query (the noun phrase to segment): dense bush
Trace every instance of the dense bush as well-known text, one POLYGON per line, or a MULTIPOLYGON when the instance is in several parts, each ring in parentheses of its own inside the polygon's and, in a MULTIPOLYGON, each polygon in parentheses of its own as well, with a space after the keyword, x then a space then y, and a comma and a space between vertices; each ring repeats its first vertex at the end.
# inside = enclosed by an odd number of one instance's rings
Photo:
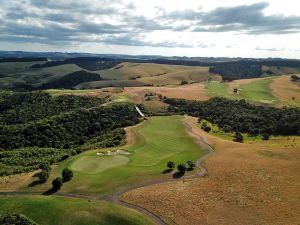
POLYGON ((99 98, 93 97, 89 97, 70 95, 65 95, 54 97, 50 96, 48 93, 37 91, 38 92, 18 93, 14 93, 0 92, 0 125, 4 125, 17 124, 24 123, 41 119, 59 114, 68 112, 82 108, 90 108, 104 103, 104 100, 99 98))
POLYGON ((59 177, 55 178, 52 182, 53 190, 57 191, 58 190, 63 186, 63 182, 62 178, 59 177))
POLYGON ((65 168, 64 168, 62 172, 62 176, 63 182, 65 182, 70 181, 73 177, 73 171, 69 170, 71 169, 65 168))
POLYGON ((36 64, 31 67, 33 68, 37 68, 50 67, 67 64, 74 64, 84 69, 94 71, 98 70, 102 70, 112 68, 119 64, 121 62, 118 60, 109 59, 105 58, 87 57, 78 57, 76 58, 71 58, 61 61, 50 61, 43 64, 36 64))
POLYGON ((63 88, 68 89, 72 88, 77 85, 81 83, 93 81, 97 81, 102 80, 99 74, 87 72, 88 71, 80 70, 82 71, 77 71, 64 76, 58 79, 51 82, 46 83, 36 88, 39 89, 52 89, 63 88))
MULTIPOLYGON (((32 171, 32 170, 39 169, 41 164, 47 162, 50 164, 57 163, 63 160, 67 156, 74 155, 81 152, 76 150, 66 149, 44 148, 32 147, 30 148, 25 148, 15 149, 7 151, 0 151, 0 176, 32 171)), ((47 171, 44 167, 43 171, 47 171)), ((50 168, 49 171, 50 173, 50 168)))
POLYGON ((37 225, 37 224, 23 215, 19 214, 7 214, 3 215, 0 215, 0 224, 3 225, 37 225))
POLYGON ((237 79, 254 78, 259 77, 263 74, 261 65, 250 64, 238 63, 232 63, 228 64, 221 64, 209 67, 209 72, 214 73, 216 73, 222 75, 223 79, 223 80, 227 80, 229 81, 237 79))
POLYGON ((210 122, 219 126, 223 130, 227 132, 236 132, 247 133, 251 135, 261 135, 265 134, 270 135, 300 135, 300 110, 296 108, 276 108, 268 106, 258 106, 247 103, 245 100, 230 100, 223 98, 213 98, 204 102, 175 99, 165 99, 164 101, 170 105, 168 111, 173 113, 184 113, 202 118, 210 122))

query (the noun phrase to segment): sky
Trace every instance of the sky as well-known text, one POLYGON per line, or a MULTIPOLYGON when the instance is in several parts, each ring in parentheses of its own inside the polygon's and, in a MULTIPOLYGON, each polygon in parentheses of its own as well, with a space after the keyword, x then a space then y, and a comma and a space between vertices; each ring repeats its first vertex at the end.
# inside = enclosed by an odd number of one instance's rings
POLYGON ((0 0, 0 50, 54 52, 79 52, 107 54, 153 55, 201 57, 261 57, 300 58, 300 2, 292 0, 196 0, 78 0, 0 0))

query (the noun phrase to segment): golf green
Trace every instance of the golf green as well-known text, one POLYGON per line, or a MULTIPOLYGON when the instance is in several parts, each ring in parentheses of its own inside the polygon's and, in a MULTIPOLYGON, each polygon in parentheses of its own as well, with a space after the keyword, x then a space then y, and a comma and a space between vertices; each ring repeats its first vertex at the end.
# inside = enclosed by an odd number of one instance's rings
POLYGON ((104 171, 110 168, 120 166, 125 164, 129 162, 129 161, 128 157, 120 155, 110 156, 101 156, 95 155, 97 156, 83 156, 74 161, 70 166, 71 169, 78 172, 87 173, 91 173, 91 174, 95 173, 99 173, 104 171))

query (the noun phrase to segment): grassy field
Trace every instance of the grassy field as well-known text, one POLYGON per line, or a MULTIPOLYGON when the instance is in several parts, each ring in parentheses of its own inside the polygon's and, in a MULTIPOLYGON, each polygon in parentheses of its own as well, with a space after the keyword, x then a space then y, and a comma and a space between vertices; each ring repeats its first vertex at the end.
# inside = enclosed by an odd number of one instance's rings
POLYGON ((230 87, 231 84, 227 83, 213 82, 207 84, 206 87, 207 94, 211 96, 211 97, 216 96, 220 96, 232 99, 245 99, 251 102, 255 102, 271 104, 276 104, 278 100, 272 94, 270 86, 273 81, 274 78, 265 78, 263 79, 253 79, 253 81, 252 82, 249 78, 249 82, 247 82, 235 85, 239 90, 240 91, 236 94, 233 93, 230 87))
POLYGON ((102 149, 90 151, 76 156, 71 159, 66 161, 55 168, 53 173, 48 183, 44 185, 27 188, 22 190, 46 190, 51 187, 50 181, 61 173, 64 167, 68 167, 72 169, 76 169, 73 180, 65 184, 61 190, 62 192, 88 194, 92 195, 107 194, 115 192, 119 188, 133 183, 145 181, 156 178, 164 177, 171 178, 172 174, 161 174, 166 168, 166 164, 170 159, 177 164, 184 163, 189 160, 195 161, 206 152, 200 149, 198 145, 194 143, 194 139, 187 133, 181 116, 170 116, 168 117, 154 117, 150 118, 142 124, 136 127, 131 130, 134 140, 134 144, 114 149, 124 149, 131 153, 129 156, 122 156, 122 160, 118 159, 112 161, 115 167, 105 167, 110 163, 108 161, 103 164, 106 159, 102 158, 107 156, 100 156, 95 153, 101 152, 105 152, 109 149, 102 149), (87 165, 90 161, 93 165, 87 165), (128 161, 126 165, 124 158, 128 161))
POLYGON ((28 197, 0 197, 0 214, 9 213, 20 213, 25 215, 36 222, 41 225, 113 225, 117 224, 128 225, 142 225, 155 224, 147 218, 136 211, 112 204, 107 202, 82 200, 61 197, 39 196, 32 196, 28 197))
MULTIPOLYGON (((202 124, 205 123, 210 127, 211 127, 211 131, 208 133, 210 134, 223 139, 226 140, 231 140, 231 142, 234 138, 235 134, 234 132, 225 132, 221 130, 218 126, 211 123, 203 119, 202 119, 201 123, 198 124, 198 127, 201 128, 202 124)), ((250 136, 244 133, 242 134, 244 138, 243 140, 245 144, 246 143, 247 143, 259 140, 263 139, 262 138, 258 136, 250 136)))
POLYGON ((209 174, 205 179, 198 178, 182 181, 153 185, 133 190, 122 195, 120 199, 143 207, 159 215, 169 224, 184 224, 188 225, 201 224, 208 220, 209 224, 238 225, 248 225, 259 224, 263 225, 298 224, 299 220, 299 200, 300 194, 299 190, 300 168, 300 137, 277 137, 267 141, 258 141, 251 143, 238 143, 222 139, 205 132, 198 128, 197 118, 186 118, 195 131, 204 138, 213 146, 215 151, 213 155, 207 158, 204 162, 209 174))

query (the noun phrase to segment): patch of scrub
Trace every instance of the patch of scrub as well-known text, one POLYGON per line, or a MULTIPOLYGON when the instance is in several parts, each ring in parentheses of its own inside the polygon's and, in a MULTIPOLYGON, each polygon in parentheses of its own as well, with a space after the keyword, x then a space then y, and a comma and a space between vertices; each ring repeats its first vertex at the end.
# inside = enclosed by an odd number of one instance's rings
POLYGON ((121 155, 107 156, 100 157, 96 155, 97 156, 83 156, 79 158, 70 165, 71 169, 78 172, 92 174, 100 173, 110 168, 121 166, 127 164, 130 160, 126 157, 121 155))

